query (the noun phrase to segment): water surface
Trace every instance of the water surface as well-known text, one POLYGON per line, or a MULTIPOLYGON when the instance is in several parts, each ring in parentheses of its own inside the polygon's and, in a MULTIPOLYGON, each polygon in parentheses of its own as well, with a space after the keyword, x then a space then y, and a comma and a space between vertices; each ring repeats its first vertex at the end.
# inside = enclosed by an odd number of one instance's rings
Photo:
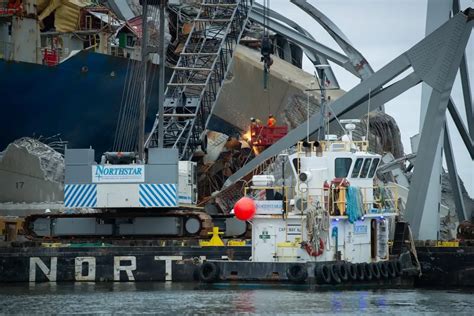
POLYGON ((251 314, 331 314, 335 313, 352 314, 372 313, 377 314, 396 314, 400 315, 416 313, 455 314, 474 315, 474 295, 470 292, 462 291, 422 290, 335 291, 315 292, 304 288, 292 287, 259 287, 248 285, 233 287, 221 286, 203 287, 190 284, 140 283, 78 283, 58 284, 40 283, 38 284, 0 284, 0 313, 5 314, 21 313, 26 314, 110 314, 124 313, 129 314, 163 314, 168 315, 195 314, 199 315, 236 313, 244 315, 251 314))

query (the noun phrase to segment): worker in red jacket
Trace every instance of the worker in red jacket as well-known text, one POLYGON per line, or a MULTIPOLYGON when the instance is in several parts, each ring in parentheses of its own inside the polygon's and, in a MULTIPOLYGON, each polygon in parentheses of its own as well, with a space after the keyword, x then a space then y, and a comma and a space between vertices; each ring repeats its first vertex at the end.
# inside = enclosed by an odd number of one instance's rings
POLYGON ((270 127, 275 127, 276 125, 276 119, 272 116, 274 115, 270 114, 267 122, 267 126, 270 127))

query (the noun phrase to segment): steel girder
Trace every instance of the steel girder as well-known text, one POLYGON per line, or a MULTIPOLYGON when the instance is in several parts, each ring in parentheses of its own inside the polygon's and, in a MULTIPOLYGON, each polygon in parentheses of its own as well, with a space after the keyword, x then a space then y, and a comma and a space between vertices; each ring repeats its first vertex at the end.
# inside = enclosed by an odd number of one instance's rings
MULTIPOLYGON (((282 22, 288 25, 296 30, 302 34, 314 40, 314 38, 308 31, 292 20, 268 8, 267 7, 268 12, 267 12, 270 17, 282 22)), ((303 47, 303 51, 308 58, 313 64, 315 66, 321 64, 328 64, 328 60, 324 56, 318 55, 307 49, 303 47)), ((336 77, 331 67, 325 70, 325 75, 330 82, 330 88, 340 88, 336 77)), ((263 6, 257 3, 256 2, 251 10, 258 12, 259 14, 263 14, 263 6)))
POLYGON ((461 62, 460 71, 461 81, 464 101, 469 133, 471 139, 474 139, 474 103, 472 99, 472 94, 470 88, 470 79, 469 81, 467 62, 465 55, 464 55, 461 62))
MULTIPOLYGON (((465 54, 464 54, 461 61, 460 70, 460 75, 462 87, 463 95, 464 102, 469 133, 471 140, 474 139, 474 102, 472 96, 470 81, 469 77, 468 70, 467 60, 465 54)), ((460 7, 459 0, 453 0, 453 14, 460 12, 460 7)), ((471 156, 472 159, 472 153, 471 156)))
POLYGON ((305 0, 289 0, 294 4, 311 16, 315 20, 328 32, 345 53, 358 73, 358 76, 363 80, 371 76, 374 72, 370 65, 360 52, 351 44, 349 40, 341 30, 327 17, 320 11, 310 4, 305 0))
POLYGON ((432 33, 419 43, 408 54, 415 72, 419 73, 424 82, 428 84, 432 89, 430 96, 425 118, 421 132, 414 173, 406 206, 407 212, 407 218, 412 228, 413 232, 416 238, 420 229, 422 216, 438 216, 438 210, 428 210, 432 214, 423 214, 424 205, 431 174, 434 164, 440 134, 445 124, 445 114, 457 71, 460 66, 463 54, 472 30, 474 12, 471 8, 463 13, 459 13, 432 33))
MULTIPOLYGON (((372 109, 377 107, 407 90, 421 81, 425 82, 432 87, 432 91, 426 118, 422 130, 417 160, 424 162, 416 165, 410 191, 407 204, 407 218, 412 226, 415 236, 417 236, 421 222, 423 205, 429 179, 434 161, 434 156, 440 135, 433 131, 442 131, 445 123, 445 114, 457 70, 460 66, 462 57, 471 32, 474 18, 474 10, 468 9, 463 13, 459 13, 416 45, 392 61, 330 105, 336 116, 348 115, 366 109, 369 91, 377 91, 370 101, 372 109), (382 90, 383 86, 409 68, 413 67, 413 73, 382 90)), ((316 132, 320 127, 320 116, 318 112, 309 118, 309 125, 305 123, 289 132, 287 136, 281 139, 239 170, 225 182, 224 188, 234 183, 269 159, 295 144, 306 136, 308 126, 311 134, 316 132)))
MULTIPOLYGON (((343 67, 350 72, 363 80, 369 77, 373 74, 373 70, 361 53, 356 49, 352 45, 348 39, 338 27, 327 17, 321 12, 304 0, 291 0, 291 2, 307 13, 313 18, 331 35, 347 56, 345 56, 319 43, 305 30, 296 23, 286 18, 275 12, 270 10, 270 16, 278 20, 287 24, 297 30, 297 32, 277 22, 270 20, 266 21, 263 16, 263 11, 261 6, 256 6, 250 15, 250 19, 263 25, 267 21, 266 26, 274 31, 287 37, 303 48, 311 60, 311 54, 315 55, 320 58, 330 60, 343 67)), ((319 61, 325 62, 323 59, 319 61)))
POLYGON ((444 149, 447 165, 451 186, 452 191, 454 195, 455 208, 456 212, 459 222, 470 219, 470 216, 467 214, 463 199, 462 194, 460 179, 458 175, 455 161, 452 149, 450 135, 448 127, 445 122, 444 131, 444 149))
POLYGON ((356 67, 353 65, 348 57, 306 36, 293 29, 271 19, 266 20, 262 14, 257 11, 250 11, 249 17, 252 21, 264 25, 275 32, 281 34, 289 38, 296 44, 303 48, 308 50, 319 56, 322 56, 331 61, 344 68, 359 78, 361 76, 357 71, 356 67))
POLYGON ((451 97, 448 104, 448 110, 462 139, 467 150, 470 155, 471 159, 473 159, 474 161, 474 144, 473 140, 470 136, 456 107, 451 97))

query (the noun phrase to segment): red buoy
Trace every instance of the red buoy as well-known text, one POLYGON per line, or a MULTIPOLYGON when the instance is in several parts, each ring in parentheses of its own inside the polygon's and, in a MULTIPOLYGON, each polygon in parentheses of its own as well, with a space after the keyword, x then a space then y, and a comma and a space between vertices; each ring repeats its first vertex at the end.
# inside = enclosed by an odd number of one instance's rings
POLYGON ((256 207, 255 203, 253 199, 246 197, 244 197, 239 200, 238 200, 234 206, 234 213, 236 217, 240 220, 244 221, 251 220, 254 216, 256 211, 256 207))

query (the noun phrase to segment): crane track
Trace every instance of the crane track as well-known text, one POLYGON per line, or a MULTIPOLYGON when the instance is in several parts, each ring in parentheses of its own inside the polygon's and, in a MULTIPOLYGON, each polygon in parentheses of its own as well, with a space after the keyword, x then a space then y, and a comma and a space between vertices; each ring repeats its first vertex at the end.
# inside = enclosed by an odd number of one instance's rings
POLYGON ((125 239, 140 240, 165 239, 179 239, 184 238, 189 239, 210 238, 208 233, 212 231, 213 223, 212 217, 203 211, 197 210, 193 208, 185 208, 181 207, 178 209, 155 209, 146 211, 126 210, 115 212, 105 212, 70 214, 50 214, 52 213, 30 215, 26 217, 23 225, 25 236, 31 240, 65 241, 64 240, 88 241, 125 239), (177 233, 173 234, 160 233, 154 234, 121 234, 120 231, 114 228, 108 233, 96 233, 84 234, 83 232, 79 234, 69 233, 65 234, 61 233, 55 233, 57 229, 56 225, 60 225, 60 219, 70 219, 69 228, 74 219, 80 222, 88 219, 91 223, 95 222, 99 225, 111 225, 111 227, 129 222, 131 223, 138 218, 142 219, 169 218, 174 219, 178 224, 177 233), (196 219, 199 224, 198 232, 193 233, 186 232, 184 223, 191 218, 196 219))

